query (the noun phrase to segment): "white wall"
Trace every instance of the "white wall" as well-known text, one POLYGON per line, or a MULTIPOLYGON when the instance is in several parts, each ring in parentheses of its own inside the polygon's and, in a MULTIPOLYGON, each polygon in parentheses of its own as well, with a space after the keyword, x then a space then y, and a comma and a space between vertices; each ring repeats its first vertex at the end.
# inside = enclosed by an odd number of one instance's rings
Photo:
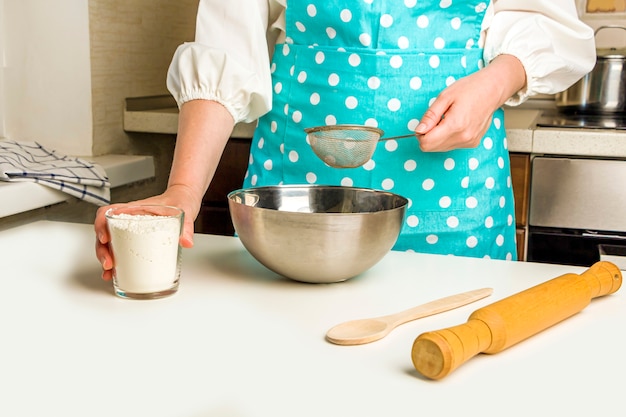
POLYGON ((0 138, 4 137, 6 133, 5 130, 5 119, 4 100, 2 99, 4 96, 4 75, 5 59, 4 46, 5 42, 4 31, 4 2, 0 0, 0 138))
POLYGON ((195 17, 199 0, 89 0, 91 57, 91 73, 93 121, 93 145, 92 150, 95 155, 110 153, 124 153, 132 150, 134 140, 123 129, 123 105, 125 98, 132 97, 169 94, 166 88, 166 73, 175 50, 184 41, 193 40, 195 29, 195 17))
POLYGON ((4 40, 4 59, 2 65, 0 95, 5 119, 1 134, 7 138, 23 141, 37 141, 60 152, 75 155, 90 155, 92 147, 92 120, 89 23, 88 0, 0 0, 0 33, 4 40))

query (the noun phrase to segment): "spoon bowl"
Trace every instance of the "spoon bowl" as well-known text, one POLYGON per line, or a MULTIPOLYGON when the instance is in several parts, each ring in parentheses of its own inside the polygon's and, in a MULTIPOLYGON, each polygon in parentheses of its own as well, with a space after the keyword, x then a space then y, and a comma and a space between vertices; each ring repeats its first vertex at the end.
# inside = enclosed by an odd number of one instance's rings
POLYGON ((392 324, 389 320, 385 320, 385 316, 380 318, 362 319, 345 322, 334 327, 327 332, 327 339, 333 343, 338 344, 363 344, 372 342, 380 339, 386 336, 393 329, 392 324))

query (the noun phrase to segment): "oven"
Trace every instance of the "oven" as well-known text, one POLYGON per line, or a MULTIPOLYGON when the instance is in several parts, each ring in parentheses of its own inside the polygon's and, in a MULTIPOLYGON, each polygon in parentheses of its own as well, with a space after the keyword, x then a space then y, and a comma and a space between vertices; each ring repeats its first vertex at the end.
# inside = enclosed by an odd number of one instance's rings
POLYGON ((608 260, 617 264, 621 269, 625 269, 626 251, 626 160, 576 157, 546 156, 540 155, 532 158, 528 228, 527 255, 528 261, 584 266, 589 266, 599 260, 608 260))

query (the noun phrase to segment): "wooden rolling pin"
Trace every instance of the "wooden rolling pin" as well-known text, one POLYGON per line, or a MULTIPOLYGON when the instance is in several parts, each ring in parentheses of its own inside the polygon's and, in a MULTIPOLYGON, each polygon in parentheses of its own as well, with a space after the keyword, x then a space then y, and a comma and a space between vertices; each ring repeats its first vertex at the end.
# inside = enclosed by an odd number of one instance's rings
POLYGON ((606 261, 601 261, 594 264, 580 275, 571 273, 560 276, 474 311, 466 323, 445 329, 424 333, 415 338, 411 354, 415 369, 423 375, 431 379, 441 379, 471 358, 480 353, 495 354, 575 314, 585 308, 593 298, 616 292, 620 288, 622 281, 622 274, 616 265, 606 261))

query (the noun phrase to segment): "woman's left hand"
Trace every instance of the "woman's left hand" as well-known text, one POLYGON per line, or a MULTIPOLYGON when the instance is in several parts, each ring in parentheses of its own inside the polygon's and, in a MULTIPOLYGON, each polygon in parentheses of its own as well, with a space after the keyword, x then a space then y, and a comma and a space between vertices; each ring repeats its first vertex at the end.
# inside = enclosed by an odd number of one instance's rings
POLYGON ((493 113, 508 100, 511 96, 524 87, 526 81, 524 68, 518 59, 510 55, 500 55, 484 68, 468 76, 458 80, 443 90, 425 113, 415 131, 422 151, 431 152, 441 152, 461 148, 470 148, 477 147, 490 125, 493 113))

